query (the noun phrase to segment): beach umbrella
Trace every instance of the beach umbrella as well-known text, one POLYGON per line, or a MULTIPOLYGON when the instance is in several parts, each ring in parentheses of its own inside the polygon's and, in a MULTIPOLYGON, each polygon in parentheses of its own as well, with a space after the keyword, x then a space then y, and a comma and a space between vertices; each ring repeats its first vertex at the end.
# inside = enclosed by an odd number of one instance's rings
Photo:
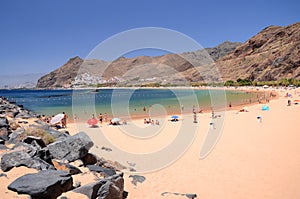
POLYGON ((178 119, 180 117, 176 115, 174 115, 170 117, 173 119, 178 119))
POLYGON ((56 115, 50 120, 50 124, 54 124, 58 123, 64 118, 64 114, 61 113, 56 115))
POLYGON ((119 118, 114 118, 110 121, 113 123, 117 123, 121 121, 119 118))
POLYGON ((300 100, 294 100, 294 102, 300 102, 300 100))
POLYGON ((92 126, 97 125, 98 124, 98 120, 96 118, 92 118, 88 120, 87 123, 92 126))
POLYGON ((267 105, 263 105, 262 108, 263 111, 265 111, 269 110, 269 107, 267 105))
POLYGON ((269 88, 269 86, 268 85, 264 85, 263 88, 269 88))

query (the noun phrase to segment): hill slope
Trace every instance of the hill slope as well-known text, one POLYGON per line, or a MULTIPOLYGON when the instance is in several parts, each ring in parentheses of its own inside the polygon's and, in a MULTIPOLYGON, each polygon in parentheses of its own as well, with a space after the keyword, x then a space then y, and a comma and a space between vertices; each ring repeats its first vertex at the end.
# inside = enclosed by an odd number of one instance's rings
POLYGON ((271 26, 266 28, 240 46, 235 49, 235 51, 225 56, 217 61, 217 65, 221 73, 224 80, 241 78, 258 81, 266 81, 277 80, 281 78, 293 78, 300 79, 300 23, 296 23, 285 27, 275 26, 271 26))
POLYGON ((123 85, 137 85, 158 82, 162 84, 186 84, 191 81, 222 82, 228 80, 247 79, 253 81, 266 81, 277 80, 283 78, 291 78, 300 79, 300 22, 285 27, 275 26, 269 26, 242 44, 241 43, 225 42, 214 48, 208 48, 192 52, 188 52, 180 54, 168 54, 161 56, 152 57, 146 56, 141 56, 133 58, 126 58, 122 57, 110 63, 100 60, 83 60, 78 57, 72 58, 63 66, 38 80, 37 88, 62 87, 68 87, 94 84, 110 82, 117 82, 123 85))

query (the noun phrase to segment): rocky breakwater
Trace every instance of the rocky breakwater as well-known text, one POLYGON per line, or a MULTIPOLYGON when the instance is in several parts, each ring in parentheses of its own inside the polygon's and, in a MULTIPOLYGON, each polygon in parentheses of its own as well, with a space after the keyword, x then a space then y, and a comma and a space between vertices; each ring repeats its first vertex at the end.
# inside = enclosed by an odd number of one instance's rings
MULTIPOLYGON (((0 154, 1 160, 0 165, 2 172, 0 175, 0 185, 8 184, 7 189, 4 194, 14 194, 13 192, 29 195, 33 199, 43 198, 44 199, 67 198, 73 198, 72 194, 79 194, 78 198, 121 199, 126 198, 128 194, 124 189, 124 183, 123 174, 120 170, 126 168, 117 164, 113 164, 88 152, 94 144, 85 132, 80 132, 72 136, 65 131, 58 131, 40 121, 36 115, 25 109, 21 106, 9 102, 4 98, 0 98, 0 127, 1 131, 0 138, 0 154), (23 167, 32 168, 35 172, 21 174, 12 180, 9 173, 18 167, 23 167)), ((12 195, 3 195, 4 198, 12 198, 12 195)))

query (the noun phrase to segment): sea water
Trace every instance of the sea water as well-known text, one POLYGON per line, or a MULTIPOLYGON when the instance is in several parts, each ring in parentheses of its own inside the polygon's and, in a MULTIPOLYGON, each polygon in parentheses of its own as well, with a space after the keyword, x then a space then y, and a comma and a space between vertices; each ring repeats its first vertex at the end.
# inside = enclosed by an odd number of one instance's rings
POLYGON ((76 118, 84 119, 91 118, 93 114, 96 116, 100 113, 107 114, 110 118, 115 117, 123 118, 136 117, 144 117, 147 115, 166 115, 186 113, 191 113, 194 111, 209 110, 213 109, 216 110, 225 108, 230 104, 234 106, 245 104, 255 101, 262 94, 257 92, 246 92, 235 90, 220 90, 180 89, 173 88, 167 89, 103 89, 91 90, 87 89, 73 90, 0 90, 0 96, 4 96, 10 100, 22 105, 27 109, 39 114, 43 114, 51 116, 65 111, 69 116, 72 119, 75 114, 76 118))

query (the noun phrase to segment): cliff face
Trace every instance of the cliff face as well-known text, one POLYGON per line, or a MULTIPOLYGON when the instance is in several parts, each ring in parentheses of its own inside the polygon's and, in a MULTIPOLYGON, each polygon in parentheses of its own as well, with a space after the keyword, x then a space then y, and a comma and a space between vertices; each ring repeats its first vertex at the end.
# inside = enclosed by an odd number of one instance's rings
POLYGON ((39 79, 36 86, 37 88, 64 87, 69 87, 74 80, 77 75, 78 71, 80 67, 83 62, 83 60, 77 56, 77 57, 72 58, 65 64, 61 67, 50 73, 44 76, 39 79))
POLYGON ((239 78, 244 78, 257 81, 266 81, 277 80, 283 78, 293 78, 300 79, 300 23, 296 23, 285 27, 273 26, 268 27, 238 47, 232 52, 217 61, 217 65, 221 73, 224 80, 230 79, 235 80, 239 78))

